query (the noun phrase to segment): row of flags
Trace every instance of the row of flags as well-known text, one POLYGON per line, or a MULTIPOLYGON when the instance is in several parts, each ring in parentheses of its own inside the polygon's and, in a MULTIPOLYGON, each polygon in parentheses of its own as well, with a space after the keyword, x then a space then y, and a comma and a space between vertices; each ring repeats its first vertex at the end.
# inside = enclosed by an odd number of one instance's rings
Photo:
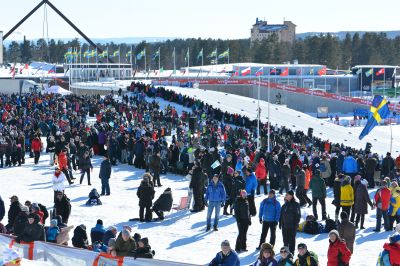
MULTIPOLYGON (((83 56, 85 58, 92 58, 98 56, 99 58, 112 57, 116 57, 120 56, 120 48, 109 55, 108 48, 101 53, 97 53, 97 49, 93 50, 89 50, 89 47, 82 55, 80 50, 71 48, 70 47, 64 55, 65 60, 68 61, 72 60, 75 57, 83 56)), ((211 58, 216 58, 218 59, 229 58, 229 52, 230 54, 229 48, 218 55, 217 48, 206 57, 211 58)), ((145 48, 137 54, 136 57, 137 60, 141 60, 146 54, 146 50, 145 48)), ((152 61, 160 57, 160 47, 152 56, 152 61)), ((201 49, 196 58, 198 60, 204 56, 204 51, 205 50, 201 49)), ((134 56, 131 48, 125 55, 126 58, 134 56)), ((189 57, 189 48, 185 56, 185 62, 189 57)), ((172 55, 172 57, 175 57, 175 49, 172 55)))
MULTIPOLYGON (((367 78, 374 74, 374 72, 373 68, 368 69, 365 73, 364 73, 367 78)), ((376 73, 375 71, 375 76, 379 76, 385 74, 385 68, 383 68, 379 69, 376 73)), ((361 68, 355 73, 358 74, 362 74, 362 70, 361 68)))
MULTIPOLYGON (((280 69, 275 67, 269 70, 265 67, 261 67, 255 72, 255 76, 260 76, 265 74, 264 68, 265 69, 266 69, 268 74, 270 75, 279 76, 289 76, 289 68, 287 67, 283 69, 280 69)), ((301 73, 303 69, 297 69, 298 75, 314 75, 314 70, 313 68, 308 71, 301 73)), ((251 74, 251 67, 248 67, 240 71, 241 76, 245 76, 251 74)), ((326 67, 323 68, 318 70, 317 72, 319 76, 326 75, 327 71, 326 67)), ((234 76, 239 76, 239 70, 238 67, 234 73, 234 76)))

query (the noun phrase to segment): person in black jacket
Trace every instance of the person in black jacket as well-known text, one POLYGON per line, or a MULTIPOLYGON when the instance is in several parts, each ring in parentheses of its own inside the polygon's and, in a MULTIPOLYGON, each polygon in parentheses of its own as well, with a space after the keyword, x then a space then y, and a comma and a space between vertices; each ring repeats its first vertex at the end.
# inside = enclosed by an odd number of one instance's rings
POLYGON ((137 195, 139 199, 139 208, 140 206, 139 214, 139 218, 141 222, 142 222, 146 220, 146 222, 150 222, 151 220, 151 212, 152 200, 154 199, 154 195, 155 193, 154 189, 149 183, 148 177, 144 177, 137 191, 137 195), (144 210, 146 210, 146 214, 144 216, 144 210))
POLYGON ((111 163, 108 157, 108 153, 104 155, 104 159, 102 162, 100 168, 99 177, 101 180, 102 186, 101 193, 102 197, 104 195, 110 195, 110 191, 109 180, 111 176, 111 163))
POLYGON ((18 216, 21 211, 21 205, 19 201, 17 195, 16 197, 15 195, 10 198, 11 203, 10 206, 8 213, 8 223, 6 226, 6 227, 8 231, 12 231, 16 217, 18 216))
POLYGON ((73 237, 72 238, 72 243, 74 247, 79 248, 88 249, 88 238, 85 225, 81 224, 75 228, 73 237))
POLYGON ((29 208, 26 206, 22 206, 21 209, 21 211, 16 218, 13 225, 13 234, 17 236, 18 237, 22 236, 22 235, 24 231, 25 227, 28 223, 29 208))
POLYGON ((81 174, 80 183, 81 185, 85 174, 86 173, 87 175, 88 183, 89 187, 91 185, 90 180, 90 172, 93 171, 93 167, 91 161, 88 150, 86 151, 83 156, 82 159, 79 160, 79 167, 81 170, 81 174))
POLYGON ((145 238, 141 238, 138 242, 138 246, 135 252, 135 258, 143 258, 152 259, 155 254, 154 250, 152 250, 150 244, 149 246, 149 241, 147 237, 143 237, 145 238))
POLYGON ((3 199, 2 199, 0 195, 0 222, 1 222, 5 215, 5 207, 3 199))
POLYGON ((162 186, 160 180, 161 162, 160 153, 161 152, 157 151, 150 157, 149 163, 149 167, 150 171, 151 172, 154 179, 153 181, 155 186, 161 187, 162 186))
POLYGON ((234 209, 235 211, 235 216, 239 232, 236 242, 235 250, 238 252, 245 252, 248 250, 246 249, 247 231, 250 224, 251 226, 251 218, 249 210, 249 203, 247 200, 247 195, 246 190, 242 190, 239 197, 236 200, 234 209))
POLYGON ((198 212, 204 210, 205 208, 204 194, 205 190, 205 182, 206 178, 198 161, 196 161, 192 169, 192 177, 189 186, 193 191, 193 198, 194 202, 192 212, 198 212))
POLYGON ((56 198, 54 208, 53 214, 54 218, 56 215, 61 215, 63 224, 64 223, 67 224, 71 211, 71 206, 69 198, 64 194, 60 191, 59 190, 56 194, 56 198))
POLYGON ((233 174, 234 176, 234 170, 230 165, 225 173, 221 172, 222 177, 222 181, 226 191, 226 195, 227 197, 226 202, 224 206, 223 215, 232 215, 233 206, 237 196, 235 189, 234 179, 233 174), (230 212, 229 214, 227 210, 230 205, 230 212))
POLYGON ((45 236, 44 229, 42 224, 40 224, 40 217, 36 214, 31 213, 28 217, 28 223, 25 227, 23 232, 21 236, 16 239, 18 243, 22 241, 26 242, 41 241, 45 241, 45 236))
POLYGON ((284 246, 288 246, 291 253, 294 254, 296 242, 296 232, 299 225, 301 214, 300 207, 299 203, 295 200, 294 196, 294 192, 291 190, 286 193, 285 202, 281 209, 281 213, 280 218, 279 227, 282 231, 284 246))
POLYGON ((56 147, 56 145, 55 141, 54 136, 51 135, 47 137, 46 153, 49 153, 50 161, 50 166, 53 166, 54 164, 54 159, 56 147))
POLYGON ((171 188, 167 188, 154 203, 153 208, 152 210, 156 213, 160 220, 164 220, 164 215, 163 211, 168 212, 171 210, 173 202, 172 191, 171 193, 171 188))

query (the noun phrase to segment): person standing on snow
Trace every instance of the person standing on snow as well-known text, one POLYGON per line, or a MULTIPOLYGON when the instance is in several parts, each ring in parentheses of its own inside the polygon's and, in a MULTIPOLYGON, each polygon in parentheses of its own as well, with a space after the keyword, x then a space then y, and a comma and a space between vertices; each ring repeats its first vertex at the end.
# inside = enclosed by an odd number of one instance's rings
POLYGON ((299 203, 295 200, 293 191, 287 191, 285 198, 285 202, 282 207, 281 212, 280 218, 279 227, 282 231, 284 246, 287 246, 292 254, 294 254, 296 239, 296 235, 300 220, 301 214, 300 207, 299 203))
POLYGON ((242 190, 239 197, 236 200, 234 207, 235 212, 235 216, 239 232, 236 242, 235 251, 238 252, 247 252, 247 246, 246 244, 248 227, 251 225, 251 219, 249 209, 249 204, 246 197, 248 193, 244 190, 242 190))
POLYGON ((106 195, 110 195, 110 189, 109 180, 111 176, 111 163, 109 159, 109 157, 107 153, 106 152, 103 156, 104 158, 101 164, 100 168, 99 177, 101 180, 102 187, 101 190, 101 194, 102 196, 106 195))
POLYGON ((269 243, 273 246, 275 246, 276 234, 276 230, 279 220, 280 220, 281 206, 280 202, 276 199, 275 192, 272 188, 269 192, 268 197, 263 200, 260 205, 259 212, 259 220, 262 225, 262 231, 259 244, 256 250, 259 250, 265 241, 267 235, 270 228, 271 234, 269 243))
POLYGON ((226 194, 225 189, 222 183, 223 182, 220 182, 217 174, 215 174, 209 184, 206 190, 205 197, 206 206, 208 207, 207 218, 207 226, 206 231, 209 231, 211 227, 211 216, 213 212, 214 208, 215 210, 214 227, 214 231, 218 231, 218 225, 220 213, 220 208, 224 206, 226 198, 226 194))
POLYGON ((249 202, 249 204, 250 212, 251 216, 255 216, 257 213, 256 207, 255 205, 254 198, 257 187, 257 181, 256 177, 250 168, 246 168, 244 172, 245 174, 245 181, 246 185, 245 187, 247 194, 247 198, 249 202))
POLYGON ((387 186, 387 182, 384 180, 381 181, 381 186, 376 192, 374 196, 374 204, 376 207, 376 227, 374 231, 376 232, 380 232, 381 228, 382 217, 383 217, 384 223, 384 227, 386 231, 390 231, 389 224, 389 220, 388 211, 390 203, 391 193, 387 186))
POLYGON ((364 179, 362 179, 360 184, 357 189, 356 194, 357 194, 354 206, 354 210, 356 214, 356 220, 355 224, 358 229, 358 225, 361 219, 360 229, 365 229, 364 226, 364 222, 365 214, 368 214, 368 206, 369 204, 372 210, 374 209, 373 205, 371 200, 370 200, 367 188, 368 186, 368 181, 364 179))
POLYGON ((312 191, 313 214, 316 219, 318 220, 317 206, 318 201, 321 205, 322 209, 322 220, 326 220, 327 217, 326 212, 326 206, 325 202, 326 194, 326 186, 324 180, 321 178, 319 170, 316 170, 315 173, 310 182, 310 187, 312 191))
POLYGON ((257 180, 257 185, 256 194, 259 195, 260 195, 260 188, 263 187, 264 196, 268 194, 267 187, 267 176, 268 172, 266 167, 264 158, 261 158, 258 164, 257 165, 255 173, 257 180))

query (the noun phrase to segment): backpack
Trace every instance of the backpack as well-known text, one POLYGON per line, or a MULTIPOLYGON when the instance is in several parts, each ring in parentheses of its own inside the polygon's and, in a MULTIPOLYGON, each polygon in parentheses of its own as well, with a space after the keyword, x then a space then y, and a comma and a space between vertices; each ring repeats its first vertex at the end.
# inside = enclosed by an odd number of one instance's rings
POLYGON ((327 171, 326 167, 324 163, 321 163, 320 166, 320 171, 322 172, 326 172, 327 171))
POLYGON ((333 220, 329 218, 325 221, 325 227, 324 232, 328 233, 332 230, 337 230, 337 223, 333 220))
POLYGON ((315 235, 320 233, 320 230, 318 222, 314 220, 310 220, 305 223, 304 230, 305 233, 315 235))
POLYGON ((318 265, 319 265, 318 256, 317 254, 312 251, 309 251, 310 255, 310 256, 307 257, 307 261, 308 265, 311 265, 311 258, 309 257, 313 257, 317 264, 318 265))

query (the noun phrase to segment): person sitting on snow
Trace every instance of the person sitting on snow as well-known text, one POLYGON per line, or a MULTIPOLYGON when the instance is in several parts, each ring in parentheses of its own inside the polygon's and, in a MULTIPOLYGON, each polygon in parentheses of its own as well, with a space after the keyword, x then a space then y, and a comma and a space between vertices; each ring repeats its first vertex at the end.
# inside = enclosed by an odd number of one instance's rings
POLYGON ((47 242, 57 243, 56 239, 60 232, 58 225, 57 227, 57 223, 58 223, 56 219, 52 219, 50 222, 50 226, 47 230, 46 234, 46 238, 47 242))
POLYGON ((155 253, 155 251, 151 249, 151 246, 149 245, 149 241, 147 237, 143 237, 145 238, 141 238, 138 242, 138 246, 135 253, 135 258, 144 258, 151 259, 154 257, 155 253))
POLYGON ((89 198, 87 202, 86 203, 87 206, 100 205, 102 205, 102 203, 100 199, 100 195, 99 194, 95 188, 93 188, 89 194, 89 198))

